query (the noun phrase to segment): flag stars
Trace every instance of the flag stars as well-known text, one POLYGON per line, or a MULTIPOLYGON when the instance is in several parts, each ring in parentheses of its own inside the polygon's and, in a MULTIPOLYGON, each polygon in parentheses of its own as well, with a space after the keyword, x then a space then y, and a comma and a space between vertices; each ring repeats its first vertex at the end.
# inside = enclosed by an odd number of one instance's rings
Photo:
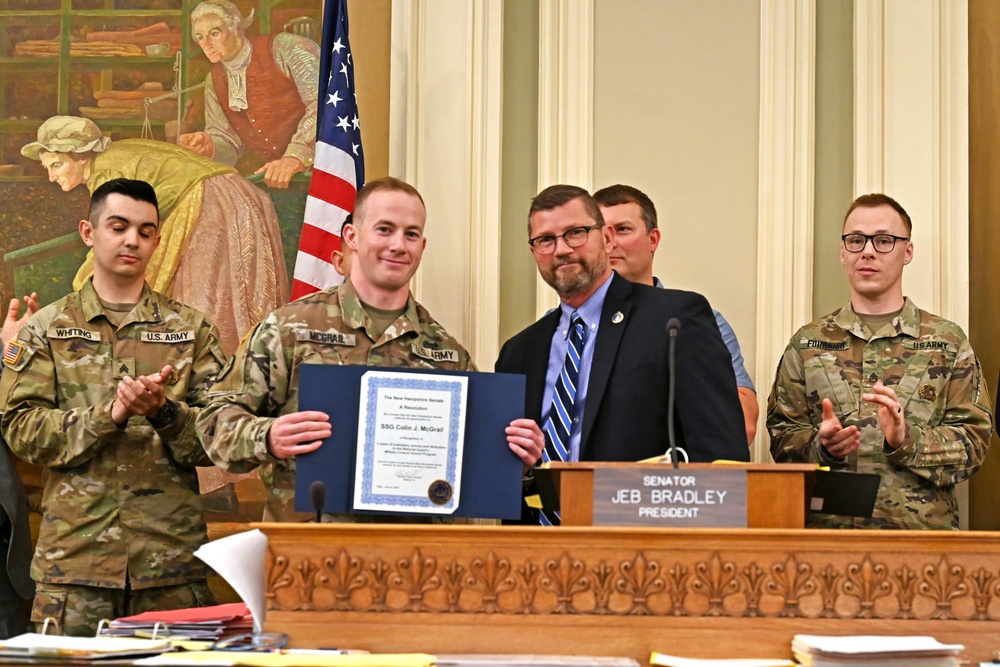
POLYGON ((344 47, 340 38, 338 38, 334 43, 333 47, 332 47, 334 52, 339 54, 340 52, 344 47))
POLYGON ((352 149, 355 156, 359 155, 359 152, 360 144, 352 143, 352 149))
POLYGON ((335 106, 336 107, 342 100, 339 95, 339 91, 335 90, 332 94, 328 96, 329 98, 327 103, 335 106))
POLYGON ((359 117, 355 114, 351 122, 352 122, 353 128, 355 130, 359 129, 359 117))
POLYGON ((347 131, 349 130, 349 121, 347 116, 342 117, 338 116, 338 121, 337 126, 347 131))
POLYGON ((345 81, 349 82, 348 75, 348 70, 347 65, 348 64, 344 63, 341 68, 340 71, 345 77, 345 81))

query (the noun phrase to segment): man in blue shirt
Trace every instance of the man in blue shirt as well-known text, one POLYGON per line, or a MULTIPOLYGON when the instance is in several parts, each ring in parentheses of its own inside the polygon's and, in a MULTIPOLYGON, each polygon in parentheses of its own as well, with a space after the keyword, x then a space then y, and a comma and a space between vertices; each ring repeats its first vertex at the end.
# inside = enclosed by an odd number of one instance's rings
POLYGON ((526 375, 526 416, 536 421, 546 435, 545 458, 575 461, 637 461, 666 453, 672 419, 677 443, 692 461, 750 460, 730 358, 707 301, 701 295, 631 283, 613 272, 607 256, 614 246, 614 229, 605 224, 597 203, 584 189, 565 184, 548 187, 533 199, 529 215, 528 242, 542 278, 557 291, 562 305, 503 344, 495 370, 526 375), (680 322, 675 361, 670 361, 667 326, 674 318, 680 322), (668 378, 672 372, 676 378, 676 414, 671 418, 668 408, 668 378))
MULTIPOLYGON (((645 193, 631 186, 618 184, 603 188, 594 193, 594 198, 598 203, 606 224, 615 229, 615 246, 609 254, 611 268, 630 281, 662 288, 664 283, 653 276, 653 257, 660 241, 656 209, 652 201, 645 193)), ((717 325, 730 353, 745 424, 748 443, 753 441, 756 431, 759 409, 755 387, 746 369, 738 340, 733 329, 719 311, 712 309, 717 325)))

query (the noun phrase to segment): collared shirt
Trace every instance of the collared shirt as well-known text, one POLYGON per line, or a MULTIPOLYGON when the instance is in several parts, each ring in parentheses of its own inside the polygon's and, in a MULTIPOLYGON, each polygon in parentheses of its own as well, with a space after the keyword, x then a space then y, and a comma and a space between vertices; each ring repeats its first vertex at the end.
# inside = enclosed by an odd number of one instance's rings
POLYGON ((771 439, 771 454, 777 462, 809 462, 854 472, 879 474, 881 479, 873 516, 867 519, 813 514, 809 523, 823 527, 928 528, 958 529, 958 506, 953 485, 968 478, 984 463, 992 429, 991 403, 979 363, 964 332, 958 325, 917 308, 908 298, 895 319, 873 332, 849 305, 801 328, 793 335, 780 361, 767 409, 767 426, 771 439), (889 448, 878 422, 878 404, 861 399, 878 381, 894 389, 906 421, 906 435, 898 449, 889 448), (857 450, 844 459, 833 459, 822 446, 817 430, 822 420, 822 399, 830 399, 836 416, 844 427, 857 426, 861 442, 857 450))
MULTIPOLYGON (((732 327, 720 312, 713 308, 712 311, 714 315, 723 340, 729 350, 736 379, 737 387, 747 388, 756 393, 756 389, 746 368, 739 343, 732 327)), ((654 286, 658 288, 665 288, 659 278, 654 277, 654 286)))
POLYGON ((601 315, 606 295, 611 283, 610 276, 577 310, 564 303, 560 303, 561 315, 559 324, 552 338, 542 405, 547 409, 542 416, 544 421, 548 416, 551 406, 555 383, 565 363, 571 321, 574 315, 579 315, 585 324, 585 335, 577 388, 569 447, 571 461, 579 461, 583 417, 590 372, 601 315))
POLYGON ((365 310, 349 278, 339 286, 308 295, 273 312, 249 333, 210 393, 210 403, 198 418, 199 435, 205 440, 205 449, 216 464, 232 472, 246 472, 262 465, 261 475, 268 492, 265 520, 301 520, 305 515, 294 511, 296 459, 275 459, 267 449, 268 432, 275 418, 298 411, 299 371, 302 364, 354 365, 455 370, 476 370, 468 352, 410 294, 404 312, 377 337, 372 318, 365 310))
POLYGON ((184 584, 206 578, 206 566, 192 555, 207 540, 195 466, 210 464, 195 431, 195 415, 225 361, 214 326, 200 313, 145 287, 138 303, 117 326, 108 319, 90 280, 82 288, 32 315, 18 335, 19 354, 8 362, 0 384, 3 433, 13 452, 25 461, 44 466, 43 517, 31 573, 38 582, 136 589, 184 584), (177 419, 158 430, 143 416, 132 416, 124 427, 115 426, 110 414, 119 381, 126 375, 136 377, 159 372, 168 363, 174 368, 164 393, 177 404, 177 419))

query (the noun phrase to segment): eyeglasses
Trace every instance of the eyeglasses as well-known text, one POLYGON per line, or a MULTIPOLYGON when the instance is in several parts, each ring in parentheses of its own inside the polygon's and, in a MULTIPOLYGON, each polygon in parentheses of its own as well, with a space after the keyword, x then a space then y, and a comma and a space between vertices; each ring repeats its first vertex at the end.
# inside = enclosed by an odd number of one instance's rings
POLYGON ((559 235, 545 235, 532 238, 528 242, 533 251, 539 254, 550 254, 554 252, 558 240, 563 239, 568 246, 572 248, 580 247, 586 243, 588 239, 589 232, 601 228, 603 224, 593 224, 595 225, 572 228, 559 235))
POLYGON ((894 248, 897 241, 909 241, 909 237, 901 237, 888 234, 883 234, 867 235, 854 233, 842 235, 842 241, 845 249, 849 252, 854 253, 861 253, 869 241, 871 241, 873 249, 877 252, 882 254, 891 252, 894 248))

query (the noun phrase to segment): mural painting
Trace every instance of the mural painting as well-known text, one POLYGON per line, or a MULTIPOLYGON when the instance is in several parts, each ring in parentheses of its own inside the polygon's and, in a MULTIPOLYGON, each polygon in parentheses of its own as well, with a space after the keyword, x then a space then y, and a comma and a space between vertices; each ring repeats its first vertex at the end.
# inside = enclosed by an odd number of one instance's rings
MULTIPOLYGON (((75 229, 86 215, 90 191, 111 178, 122 176, 149 181, 157 191, 161 212, 161 242, 148 270, 148 281, 156 289, 205 312, 217 324, 229 353, 256 322, 287 300, 315 144, 316 108, 322 0, 0 0, 0 33, 6 35, 0 53, 0 301, 36 291, 43 306, 76 288, 92 273, 90 259, 75 229)), ((225 476, 203 481, 203 489, 223 486, 225 476)), ((234 509, 234 496, 220 499, 223 509, 234 509)))

